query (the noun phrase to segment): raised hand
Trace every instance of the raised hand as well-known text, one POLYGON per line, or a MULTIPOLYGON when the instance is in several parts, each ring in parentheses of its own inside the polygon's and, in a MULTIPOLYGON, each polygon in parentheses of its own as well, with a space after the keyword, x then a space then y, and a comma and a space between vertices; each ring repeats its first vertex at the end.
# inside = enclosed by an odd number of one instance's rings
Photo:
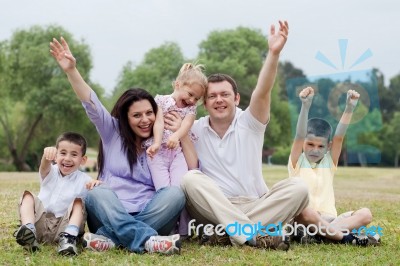
POLYGON ((58 150, 54 147, 47 147, 44 149, 43 156, 44 158, 49 161, 54 161, 56 157, 57 151, 58 150))
POLYGON ((347 93, 346 106, 352 108, 353 110, 356 106, 360 97, 360 94, 354 90, 349 90, 347 93))
POLYGON ((63 37, 60 38, 61 44, 55 37, 50 43, 50 52, 51 54, 56 60, 62 69, 66 72, 69 70, 74 69, 76 65, 76 60, 73 56, 67 43, 63 37))
POLYGON ((279 21, 279 29, 276 33, 275 26, 276 25, 271 25, 269 37, 268 35, 268 41, 269 51, 275 54, 279 54, 283 48, 287 40, 288 32, 289 34, 289 29, 288 22, 286 21, 279 21))
POLYGON ((312 87, 306 87, 299 93, 299 97, 302 102, 302 104, 306 106, 306 107, 310 107, 314 96, 314 91, 312 87))

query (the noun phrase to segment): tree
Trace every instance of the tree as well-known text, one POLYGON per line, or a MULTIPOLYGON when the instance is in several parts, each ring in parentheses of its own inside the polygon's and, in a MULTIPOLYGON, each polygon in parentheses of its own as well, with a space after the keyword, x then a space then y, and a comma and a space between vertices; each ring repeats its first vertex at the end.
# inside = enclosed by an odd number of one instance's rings
POLYGON ((291 86, 295 88, 298 84, 297 83, 303 84, 306 77, 302 70, 297 68, 290 62, 279 62, 278 69, 278 76, 280 77, 279 82, 279 87, 281 88, 280 93, 279 95, 281 100, 287 100, 288 98, 288 90, 290 90, 291 89, 286 86, 291 86))
POLYGON ((185 60, 179 46, 175 43, 167 42, 159 47, 149 50, 145 55, 143 60, 139 65, 135 66, 130 61, 124 66, 116 88, 113 92, 112 102, 115 102, 120 95, 127 89, 133 87, 140 87, 147 90, 154 96, 157 94, 171 94, 173 90, 172 84, 185 60))
MULTIPOLYGON (((0 143, 6 146, 12 163, 18 171, 31 170, 37 162, 27 162, 28 157, 34 158, 40 156, 43 146, 48 146, 54 143, 57 136, 63 131, 72 130, 83 131, 93 136, 94 129, 90 124, 79 101, 71 89, 65 74, 61 71, 49 52, 49 41, 54 37, 62 35, 68 40, 78 62, 78 66, 86 81, 92 65, 88 46, 73 39, 71 34, 57 26, 50 26, 46 28, 38 26, 34 26, 26 30, 19 30, 14 33, 9 41, 3 41, 0 45, 1 72, 0 77, 0 130, 4 138, 0 140, 0 143)), ((99 93, 101 98, 102 94, 100 89, 99 93)))
POLYGON ((260 71, 262 64, 268 50, 267 39, 260 30, 241 27, 232 30, 212 31, 208 36, 206 40, 202 41, 199 46, 200 49, 198 57, 206 65, 207 73, 226 73, 233 77, 237 83, 241 97, 240 107, 247 107, 249 103, 251 94, 257 82, 258 75, 260 71))

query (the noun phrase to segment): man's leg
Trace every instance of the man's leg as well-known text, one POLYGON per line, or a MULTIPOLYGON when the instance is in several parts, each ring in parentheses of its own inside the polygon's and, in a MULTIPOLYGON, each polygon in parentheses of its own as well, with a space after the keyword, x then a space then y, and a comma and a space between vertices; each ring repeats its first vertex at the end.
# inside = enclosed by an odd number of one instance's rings
POLYGON ((261 222, 262 225, 273 224, 278 224, 280 221, 283 225, 285 224, 298 215, 307 207, 309 202, 307 185, 299 178, 289 178, 281 181, 274 185, 269 192, 253 203, 250 210, 244 210, 249 219, 255 223, 261 222))
MULTIPOLYGON (((233 224, 236 222, 240 224, 252 224, 249 218, 240 210, 236 207, 227 199, 218 186, 210 177, 197 170, 191 170, 183 178, 181 186, 186 196, 187 202, 187 209, 190 215, 199 223, 205 224, 210 223, 216 225, 221 224, 225 227, 229 224, 233 224)), ((235 235, 230 237, 234 244, 242 245, 247 241, 245 235, 235 235)))
POLYGON ((148 225, 155 230, 161 235, 169 235, 174 227, 176 226, 178 218, 181 212, 185 205, 185 197, 183 193, 181 188, 177 187, 165 187, 157 191, 155 195, 141 212, 134 216, 136 220, 140 221, 148 225))
POLYGON ((86 209, 88 216, 88 223, 90 230, 97 229, 94 233, 108 237, 117 245, 121 245, 127 248, 131 251, 140 253, 144 251, 144 244, 151 236, 158 235, 155 230, 145 223, 136 219, 127 212, 114 192, 110 189, 103 185, 96 187, 89 191, 85 201, 86 209))

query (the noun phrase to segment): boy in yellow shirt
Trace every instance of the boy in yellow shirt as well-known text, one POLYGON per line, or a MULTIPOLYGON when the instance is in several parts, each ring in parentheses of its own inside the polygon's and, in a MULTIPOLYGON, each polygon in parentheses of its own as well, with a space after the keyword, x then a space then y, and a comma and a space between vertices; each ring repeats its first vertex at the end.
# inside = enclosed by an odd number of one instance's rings
MULTIPOLYGON (((295 220, 297 223, 305 225, 317 225, 319 236, 313 239, 328 239, 346 244, 349 243, 363 246, 379 244, 380 240, 378 234, 373 235, 357 234, 351 233, 352 230, 368 225, 372 220, 372 214, 368 208, 363 208, 356 211, 349 211, 338 216, 335 206, 335 201, 333 185, 333 178, 336 171, 344 137, 360 95, 355 90, 348 90, 347 95, 346 106, 335 132, 334 138, 330 142, 330 137, 332 130, 331 125, 325 120, 318 118, 313 118, 308 121, 308 115, 314 94, 313 88, 307 87, 300 92, 299 96, 302 103, 297 125, 295 138, 292 147, 288 165, 289 175, 291 177, 297 176, 301 178, 307 183, 309 190, 309 205, 295 220)), ((297 240, 301 242, 308 242, 313 238, 303 233, 297 240)))

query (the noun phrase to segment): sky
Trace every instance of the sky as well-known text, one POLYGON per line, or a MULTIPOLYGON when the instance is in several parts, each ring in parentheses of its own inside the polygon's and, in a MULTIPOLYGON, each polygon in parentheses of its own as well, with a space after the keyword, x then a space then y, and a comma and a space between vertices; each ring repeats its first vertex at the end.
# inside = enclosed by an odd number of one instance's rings
POLYGON ((0 0, 0 41, 10 39, 14 31, 21 29, 28 29, 34 25, 47 26, 53 24, 61 26, 72 34, 76 40, 83 40, 89 45, 93 61, 91 80, 102 85, 108 94, 113 90, 124 65, 129 61, 140 65, 146 52, 167 42, 175 42, 181 47, 184 57, 189 59, 197 57, 199 43, 206 39, 210 32, 216 30, 234 29, 239 26, 259 29, 267 36, 271 24, 277 25, 278 20, 288 20, 290 29, 287 43, 281 54, 280 61, 290 61, 296 67, 302 69, 308 77, 377 68, 385 75, 386 85, 391 77, 400 74, 400 34, 397 25, 400 13, 400 2, 393 0, 327 0, 323 1, 313 0, 281 0, 277 1, 259 0, 203 0, 199 1, 185 0, 77 0, 59 1, 41 0, 0 0))

